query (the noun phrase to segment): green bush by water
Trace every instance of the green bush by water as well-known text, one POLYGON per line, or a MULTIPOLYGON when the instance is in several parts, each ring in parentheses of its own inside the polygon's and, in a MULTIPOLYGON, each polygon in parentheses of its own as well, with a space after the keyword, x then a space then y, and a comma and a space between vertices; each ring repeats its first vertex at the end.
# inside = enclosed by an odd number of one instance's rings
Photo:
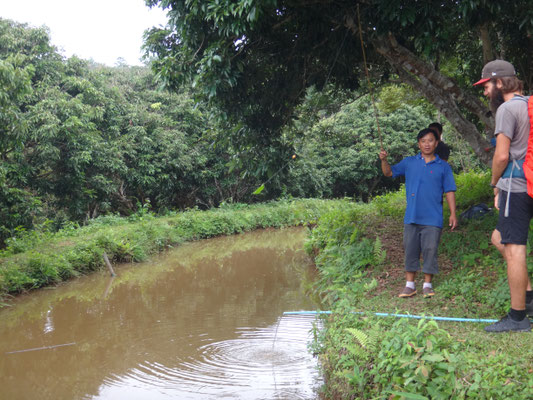
POLYGON ((254 205, 227 205, 208 211, 191 210, 183 213, 175 213, 162 217, 157 217, 145 209, 134 215, 127 218, 112 216, 98 218, 82 228, 71 224, 56 233, 51 233, 44 224, 39 231, 21 232, 18 237, 9 239, 7 249, 0 251, 0 297, 10 294, 54 284, 104 267, 103 255, 105 251, 113 262, 132 262, 144 260, 150 255, 186 241, 244 232, 259 228, 292 226, 315 223, 320 215, 333 209, 346 209, 351 202, 344 200, 333 201, 325 200, 283 200, 276 202, 254 205))

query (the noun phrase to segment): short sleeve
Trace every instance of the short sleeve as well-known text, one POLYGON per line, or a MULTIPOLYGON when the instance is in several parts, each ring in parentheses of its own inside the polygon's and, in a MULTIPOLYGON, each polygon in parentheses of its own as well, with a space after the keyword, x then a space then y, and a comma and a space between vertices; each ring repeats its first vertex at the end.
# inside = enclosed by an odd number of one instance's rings
POLYGON ((454 178, 452 169, 448 163, 445 163, 445 169, 443 177, 443 189, 444 193, 451 192, 453 192, 457 190, 454 178))
POLYGON ((407 158, 404 158, 403 160, 396 164, 391 167, 391 168, 393 175, 391 176, 396 177, 401 176, 405 176, 405 173, 407 165, 407 158))
POLYGON ((516 119, 511 113, 508 107, 500 107, 496 113, 495 124, 495 136, 499 134, 503 134, 511 140, 512 140, 514 135, 516 123, 516 119))

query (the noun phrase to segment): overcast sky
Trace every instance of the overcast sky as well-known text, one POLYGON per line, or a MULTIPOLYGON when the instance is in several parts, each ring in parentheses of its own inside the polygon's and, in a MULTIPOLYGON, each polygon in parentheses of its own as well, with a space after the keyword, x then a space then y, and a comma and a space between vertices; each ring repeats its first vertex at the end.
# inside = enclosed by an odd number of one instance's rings
POLYGON ((145 6, 144 0, 0 0, 0 17, 30 24, 35 27, 47 26, 50 31, 51 41, 65 57, 69 57, 75 54, 82 59, 92 59, 97 62, 113 67, 119 57, 123 58, 128 65, 142 65, 140 59, 143 31, 154 26, 164 26, 166 22, 165 12, 158 8, 150 9, 145 6))

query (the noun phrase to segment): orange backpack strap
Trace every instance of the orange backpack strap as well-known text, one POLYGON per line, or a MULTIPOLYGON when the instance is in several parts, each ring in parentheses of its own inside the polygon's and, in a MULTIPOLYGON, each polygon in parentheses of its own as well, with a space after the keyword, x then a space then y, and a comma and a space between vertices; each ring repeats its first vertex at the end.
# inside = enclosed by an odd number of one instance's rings
POLYGON ((528 143, 526 155, 524 163, 523 168, 527 183, 527 192, 529 196, 533 197, 533 96, 530 96, 528 100, 528 111, 530 126, 528 143))

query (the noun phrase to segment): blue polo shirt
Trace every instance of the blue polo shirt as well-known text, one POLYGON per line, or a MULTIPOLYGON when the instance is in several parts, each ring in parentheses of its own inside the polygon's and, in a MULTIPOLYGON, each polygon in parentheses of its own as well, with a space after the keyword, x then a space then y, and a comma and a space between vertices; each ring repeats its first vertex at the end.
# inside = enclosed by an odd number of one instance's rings
POLYGON ((406 197, 407 205, 404 220, 404 224, 414 224, 434 226, 442 228, 443 224, 443 194, 449 192, 456 191, 456 187, 452 170, 448 163, 440 159, 437 154, 435 159, 427 164, 420 153, 416 155, 406 158, 391 167, 393 175, 393 177, 401 176, 405 176, 406 197))

